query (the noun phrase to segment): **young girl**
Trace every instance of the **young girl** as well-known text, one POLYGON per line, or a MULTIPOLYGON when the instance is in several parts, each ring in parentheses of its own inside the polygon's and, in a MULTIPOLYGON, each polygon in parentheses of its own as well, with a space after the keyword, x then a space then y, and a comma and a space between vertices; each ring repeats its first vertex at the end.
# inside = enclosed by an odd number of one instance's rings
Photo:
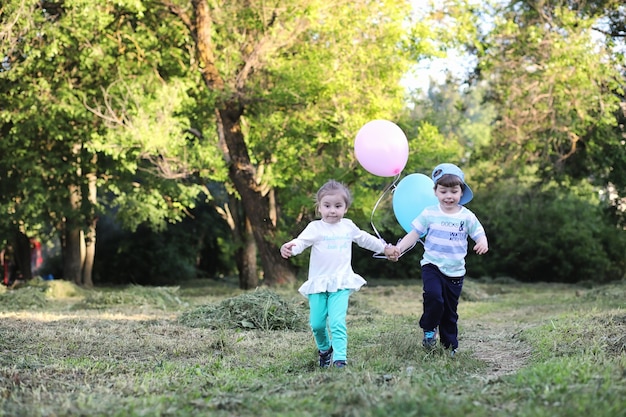
POLYGON ((424 252, 421 262, 423 287, 423 313, 419 323, 424 332, 423 346, 428 349, 435 348, 437 341, 437 332, 444 348, 450 348, 453 357, 458 347, 457 308, 465 274, 465 259, 468 247, 468 235, 475 241, 474 251, 480 255, 485 254, 488 250, 487 238, 483 227, 475 215, 468 209, 463 206, 473 198, 472 190, 464 181, 464 173, 455 165, 446 163, 438 165, 433 171, 432 178, 435 184, 434 191, 440 204, 425 208, 411 224, 413 229, 395 247, 396 251, 388 258, 396 261, 400 254, 412 247, 425 233, 424 252))
POLYGON ((353 271, 351 266, 352 242, 376 253, 386 252, 392 253, 392 249, 386 247, 385 242, 359 228, 350 220, 343 217, 353 201, 350 192, 344 185, 331 179, 319 189, 316 196, 316 208, 321 215, 321 219, 310 222, 298 237, 281 246, 281 255, 286 258, 300 254, 308 247, 312 247, 309 265, 308 280, 299 288, 299 292, 308 298, 310 310, 310 325, 318 348, 320 368, 328 368, 332 362, 335 367, 345 367, 347 363, 347 332, 346 319, 349 297, 352 292, 360 289, 367 282, 353 271), (328 331, 330 327, 330 338, 328 331))

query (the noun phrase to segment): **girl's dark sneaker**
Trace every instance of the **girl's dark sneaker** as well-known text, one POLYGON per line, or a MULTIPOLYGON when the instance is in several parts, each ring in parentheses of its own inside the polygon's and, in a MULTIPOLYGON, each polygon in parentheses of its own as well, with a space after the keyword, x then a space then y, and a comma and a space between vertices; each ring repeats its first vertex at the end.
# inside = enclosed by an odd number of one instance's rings
POLYGON ((332 361, 332 355, 333 351, 332 346, 329 350, 325 351, 318 351, 319 353, 319 366, 323 368, 328 368, 330 365, 332 361))
POLYGON ((334 361, 333 366, 337 368, 343 368, 347 366, 347 362, 344 360, 336 360, 338 361, 334 361))

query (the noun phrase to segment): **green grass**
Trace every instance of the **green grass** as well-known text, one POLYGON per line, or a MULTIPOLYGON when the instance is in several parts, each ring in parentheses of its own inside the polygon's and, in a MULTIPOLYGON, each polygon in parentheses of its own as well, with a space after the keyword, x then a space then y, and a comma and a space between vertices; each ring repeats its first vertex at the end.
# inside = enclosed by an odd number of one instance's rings
POLYGON ((626 282, 597 287, 548 284, 521 284, 506 280, 481 281, 467 280, 460 306, 460 353, 453 359, 441 348, 426 353, 421 346, 421 332, 417 325, 421 312, 421 281, 375 282, 352 296, 348 318, 349 342, 349 368, 319 370, 313 338, 306 327, 307 302, 293 289, 246 293, 227 282, 200 281, 174 288, 111 288, 83 291, 66 283, 40 284, 0 294, 4 308, 0 316, 0 416, 346 416, 580 416, 617 417, 626 415, 626 282), (278 323, 277 330, 262 330, 270 318, 278 323), (250 329, 241 322, 256 324, 250 329))

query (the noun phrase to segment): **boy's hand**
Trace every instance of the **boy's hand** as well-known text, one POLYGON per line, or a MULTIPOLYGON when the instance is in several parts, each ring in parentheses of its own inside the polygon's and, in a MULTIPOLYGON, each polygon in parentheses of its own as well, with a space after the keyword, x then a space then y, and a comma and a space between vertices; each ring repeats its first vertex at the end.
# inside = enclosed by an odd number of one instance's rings
POLYGON ((287 259, 293 255, 292 251, 292 247, 295 246, 295 242, 288 242, 281 246, 280 251, 282 257, 286 259, 287 259))
POLYGON ((478 255, 482 255, 488 252, 488 243, 487 239, 484 235, 483 237, 479 238, 475 245, 473 249, 478 255))
POLYGON ((390 245, 385 247, 384 252, 384 253, 388 260, 390 260, 394 262, 397 262, 399 258, 400 254, 400 253, 396 246, 390 245))

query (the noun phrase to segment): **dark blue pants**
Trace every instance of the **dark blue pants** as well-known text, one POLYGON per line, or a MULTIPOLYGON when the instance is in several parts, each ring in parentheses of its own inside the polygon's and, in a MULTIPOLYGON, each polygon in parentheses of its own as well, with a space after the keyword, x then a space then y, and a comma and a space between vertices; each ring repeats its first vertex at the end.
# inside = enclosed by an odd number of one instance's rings
POLYGON ((451 347, 455 350, 458 346, 458 329, 457 325, 458 317, 457 308, 463 285, 463 277, 449 277, 445 275, 434 265, 430 264, 422 265, 423 295, 423 314, 419 323, 421 328, 428 331, 439 328, 440 341, 445 348, 451 347))

